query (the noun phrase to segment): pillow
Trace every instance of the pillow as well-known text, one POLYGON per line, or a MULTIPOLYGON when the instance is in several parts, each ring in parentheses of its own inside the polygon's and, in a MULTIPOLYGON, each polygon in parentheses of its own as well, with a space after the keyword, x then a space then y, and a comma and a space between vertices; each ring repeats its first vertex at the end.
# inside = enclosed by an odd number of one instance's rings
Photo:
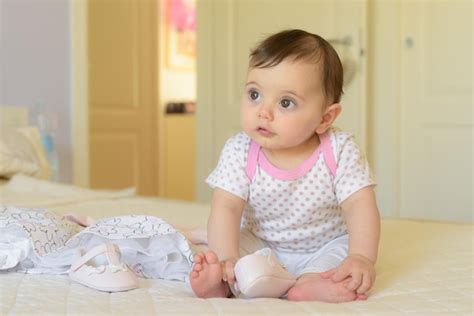
POLYGON ((51 169, 47 159, 45 151, 41 143, 40 134, 37 128, 33 127, 24 127, 22 128, 2 129, 0 132, 0 177, 9 178, 16 174, 22 174, 42 179, 51 179, 51 169))

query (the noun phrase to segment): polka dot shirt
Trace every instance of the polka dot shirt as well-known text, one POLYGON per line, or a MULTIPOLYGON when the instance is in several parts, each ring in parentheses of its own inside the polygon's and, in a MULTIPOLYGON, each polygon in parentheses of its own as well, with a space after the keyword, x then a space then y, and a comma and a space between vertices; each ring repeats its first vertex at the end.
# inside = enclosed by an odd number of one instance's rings
POLYGON ((241 224, 242 228, 246 228, 277 250, 295 252, 306 252, 318 250, 329 241, 347 233, 345 223, 342 214, 340 204, 352 194, 361 189, 375 184, 367 161, 355 142, 352 135, 332 127, 328 132, 337 166, 334 178, 331 174, 321 153, 312 168, 305 174, 295 179, 279 179, 266 171, 258 165, 252 180, 247 177, 246 169, 249 147, 251 140, 245 133, 240 132, 228 140, 223 149, 217 166, 205 181, 213 188, 218 187, 245 200, 246 204, 241 224))

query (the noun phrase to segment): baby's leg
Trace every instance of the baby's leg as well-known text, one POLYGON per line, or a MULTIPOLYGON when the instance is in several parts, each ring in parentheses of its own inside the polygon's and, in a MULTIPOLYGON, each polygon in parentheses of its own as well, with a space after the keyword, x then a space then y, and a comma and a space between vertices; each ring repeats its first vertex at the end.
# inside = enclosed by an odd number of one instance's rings
MULTIPOLYGON (((223 270, 216 254, 212 251, 208 251, 206 254, 202 253, 195 254, 195 264, 190 274, 190 280, 191 286, 196 296, 204 298, 217 297, 229 297, 231 293, 228 283, 223 281, 223 270)), ((246 229, 241 230, 239 246, 240 257, 254 252, 259 249, 266 247, 265 243, 246 229)))
POLYGON ((191 286, 196 296, 203 298, 220 297, 229 297, 230 291, 228 284, 222 280, 223 274, 222 268, 217 256, 213 251, 209 251, 205 254, 201 253, 195 254, 195 264, 190 274, 190 278, 191 286))
POLYGON ((318 271, 326 271, 339 265, 347 255, 348 251, 348 235, 344 235, 329 242, 318 251, 312 255, 306 266, 301 273, 296 284, 288 291, 288 299, 297 301, 304 300, 312 300, 336 303, 349 301, 366 299, 368 297, 364 294, 358 294, 354 291, 350 291, 344 286, 348 279, 343 280, 337 283, 333 282, 330 278, 322 278, 318 271))
POLYGON ((368 297, 363 294, 358 294, 354 291, 347 290, 344 284, 348 280, 344 280, 338 283, 334 283, 331 279, 322 279, 318 273, 308 273, 302 275, 297 282, 288 292, 288 300, 295 301, 320 301, 333 303, 337 303, 358 300, 364 300, 368 297))

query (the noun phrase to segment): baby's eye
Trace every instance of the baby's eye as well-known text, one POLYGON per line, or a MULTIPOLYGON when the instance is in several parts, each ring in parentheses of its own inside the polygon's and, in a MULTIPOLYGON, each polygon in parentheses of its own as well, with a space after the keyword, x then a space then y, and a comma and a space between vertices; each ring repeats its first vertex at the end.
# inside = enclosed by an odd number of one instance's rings
POLYGON ((284 108, 286 109, 294 107, 296 105, 295 102, 290 99, 283 99, 280 101, 280 105, 284 108))
POLYGON ((260 95, 259 92, 258 92, 255 90, 250 90, 249 92, 249 96, 251 100, 255 101, 259 99, 260 95))

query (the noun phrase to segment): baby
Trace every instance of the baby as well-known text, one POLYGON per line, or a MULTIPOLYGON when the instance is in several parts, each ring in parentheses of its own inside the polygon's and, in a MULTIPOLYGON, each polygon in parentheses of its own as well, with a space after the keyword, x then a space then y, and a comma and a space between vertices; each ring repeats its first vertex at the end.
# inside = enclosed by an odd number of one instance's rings
POLYGON ((190 276, 192 289, 198 297, 229 297, 235 280, 233 267, 239 258, 265 247, 271 248, 281 263, 296 277, 298 282, 286 293, 289 300, 314 300, 330 302, 342 302, 367 298, 367 293, 374 283, 380 228, 380 219, 373 188, 374 184, 367 162, 351 135, 331 126, 341 111, 340 99, 342 94, 343 70, 339 57, 331 45, 320 36, 300 30, 287 30, 268 37, 251 53, 245 90, 241 102, 241 126, 243 130, 228 140, 222 152, 218 165, 206 181, 213 189, 212 208, 208 223, 209 252, 195 254, 195 264, 190 276))

